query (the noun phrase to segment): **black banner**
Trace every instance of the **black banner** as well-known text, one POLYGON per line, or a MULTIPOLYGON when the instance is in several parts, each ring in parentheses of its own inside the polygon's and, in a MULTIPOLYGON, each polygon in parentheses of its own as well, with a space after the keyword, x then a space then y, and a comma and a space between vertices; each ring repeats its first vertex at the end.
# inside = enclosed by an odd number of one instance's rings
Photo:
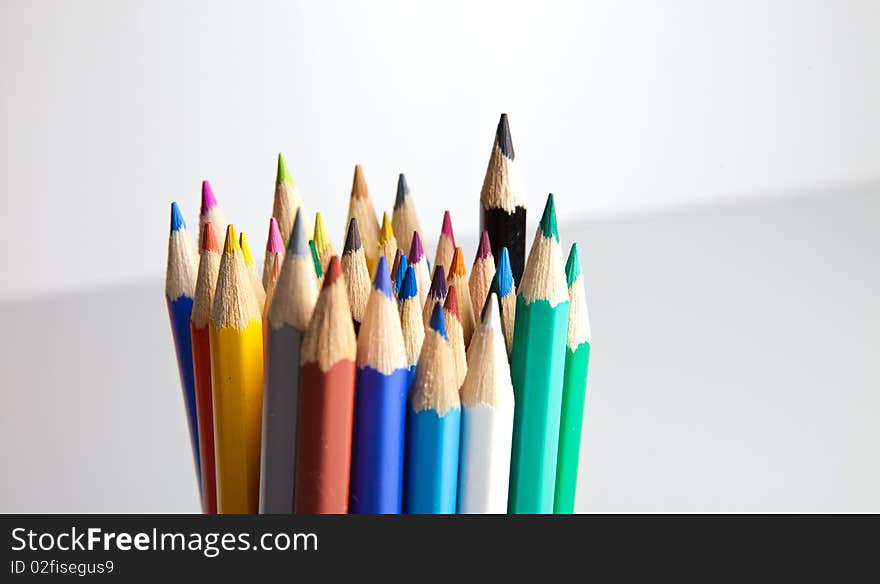
POLYGON ((626 515, 536 516, 235 516, 160 515, 3 515, 2 527, 5 532, 3 582, 64 576, 127 581, 146 578, 185 577, 231 579, 270 576, 284 577, 354 575, 360 578, 370 575, 396 580, 444 573, 464 581, 476 565, 499 575, 524 576, 537 567, 551 581, 572 575, 583 578, 603 574, 627 576, 692 575, 711 581, 723 576, 779 575, 788 578, 798 571, 839 577, 849 572, 859 574, 862 567, 877 571, 867 563, 877 551, 878 516, 648 516, 626 515))

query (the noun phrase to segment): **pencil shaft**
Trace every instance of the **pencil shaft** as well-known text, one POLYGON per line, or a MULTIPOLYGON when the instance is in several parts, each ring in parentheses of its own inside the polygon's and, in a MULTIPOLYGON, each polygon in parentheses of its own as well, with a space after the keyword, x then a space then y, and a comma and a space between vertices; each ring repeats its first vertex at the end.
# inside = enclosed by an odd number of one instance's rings
POLYGON ((407 422, 406 493, 405 512, 415 514, 455 514, 457 498, 461 410, 457 407, 446 412, 441 418, 435 410, 424 410, 416 412, 409 408, 407 422))
POLYGON ((513 402, 505 402, 494 407, 484 403, 462 407, 458 505, 458 513, 485 513, 502 514, 507 512, 508 492, 510 473, 510 451, 513 422, 513 402))
POLYGON ((586 342, 579 345, 574 352, 570 347, 566 347, 559 444, 554 503, 554 513, 573 513, 576 493, 581 438, 582 434, 586 388, 590 350, 590 344, 586 342))
POLYGON ((346 359, 338 362, 324 373, 315 362, 303 364, 300 373, 300 385, 296 466, 296 498, 295 509, 297 513, 322 513, 343 514, 348 512, 355 390, 355 361, 346 359))
POLYGON ((405 426, 408 368, 395 370, 389 375, 384 375, 369 367, 357 368, 356 377, 356 395, 354 447, 352 458, 352 479, 350 501, 350 512, 355 513, 400 513, 402 506, 402 493, 405 426))
POLYGON ((201 467, 199 451, 198 425, 196 404, 195 383, 192 354, 192 345, 190 327, 189 323, 193 304, 193 299, 187 296, 181 296, 173 300, 166 297, 167 308, 169 314, 185 408, 191 445, 194 460, 197 482, 201 495, 201 467))
POLYGON ((218 513, 256 513, 258 508, 260 461, 261 410, 263 387, 262 320, 253 319, 241 331, 230 327, 217 328, 211 324, 212 377, 218 506, 218 513))
POLYGON ((548 301, 540 299, 527 303, 518 295, 511 362, 511 376, 516 403, 514 425, 508 509, 514 513, 551 513, 553 509, 566 338, 569 306, 567 301, 552 307, 548 301))
POLYGON ((266 385, 263 405, 262 456, 260 474, 260 513, 292 513, 294 502, 295 468, 299 388, 300 352, 303 334, 289 324, 269 331, 266 358, 266 385))
POLYGON ((209 332, 209 326, 197 327, 191 321, 192 356, 194 372, 199 444, 200 463, 202 482, 202 500, 204 513, 211 514, 217 514, 216 478, 214 444, 213 411, 211 377, 211 362, 209 332))
POLYGON ((494 257, 500 257, 501 248, 507 247, 510 257, 510 264, 516 286, 518 287, 524 270, 526 255, 526 208, 517 206, 512 214, 503 209, 484 208, 481 204, 481 229, 488 232, 494 257))

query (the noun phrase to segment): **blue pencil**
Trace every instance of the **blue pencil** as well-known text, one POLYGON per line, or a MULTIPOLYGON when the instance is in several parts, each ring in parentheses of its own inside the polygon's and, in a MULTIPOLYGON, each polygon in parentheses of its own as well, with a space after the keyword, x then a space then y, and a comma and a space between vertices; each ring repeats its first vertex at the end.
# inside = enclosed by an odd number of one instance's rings
POLYGON ((456 512, 461 412, 457 381, 455 377, 451 351, 446 334, 442 307, 438 303, 434 307, 420 356, 415 379, 410 394, 407 422, 406 485, 405 500, 405 512, 418 514, 439 513, 451 514, 456 512))
POLYGON ((356 396, 350 501, 350 512, 374 514, 383 513, 400 513, 402 508, 402 496, 405 420, 408 369, 399 318, 386 258, 379 256, 372 289, 358 336, 356 380, 356 396))
POLYGON ((398 253, 393 270, 394 280, 394 291, 400 301, 400 291, 403 284, 408 264, 407 256, 398 250, 398 253))
POLYGON ((408 374, 407 387, 409 390, 415 375, 416 367, 424 338, 424 326, 422 320, 422 311, 419 298, 416 275, 413 266, 408 266, 405 272, 398 297, 398 304, 408 367, 408 374))
POLYGON ((201 493, 201 480, 199 446, 191 334, 189 323, 191 316, 198 264, 197 253, 194 243, 189 235, 181 212, 176 202, 171 203, 171 220, 166 271, 166 300, 174 343, 193 453, 198 484, 201 493))

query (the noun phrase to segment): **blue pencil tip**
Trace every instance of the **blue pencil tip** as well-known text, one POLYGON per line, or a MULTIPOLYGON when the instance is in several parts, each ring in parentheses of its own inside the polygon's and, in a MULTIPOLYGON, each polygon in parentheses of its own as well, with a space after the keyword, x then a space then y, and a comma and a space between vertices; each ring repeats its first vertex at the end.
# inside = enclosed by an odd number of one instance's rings
POLYGON ((398 295, 399 300, 402 301, 416 296, 418 291, 416 278, 414 269, 410 266, 408 266, 405 271, 405 275, 399 288, 398 295))
POLYGON ((444 340, 448 340, 443 313, 443 308, 440 302, 436 302, 429 323, 430 328, 442 336, 444 340))
POLYGON ((306 238, 301 209, 297 209, 292 230, 287 247, 287 253, 302 257, 309 257, 311 254, 306 238))
POLYGON ((509 294, 514 284, 508 249, 504 246, 501 250, 495 277, 498 283, 498 294, 503 297, 509 294))
POLYGON ((171 232, 174 232, 186 227, 185 221, 178 205, 176 202, 171 202, 171 232))
POLYGON ((389 298, 393 298, 392 286, 386 258, 384 256, 380 256, 375 272, 373 285, 374 289, 380 292, 385 296, 389 298))
POLYGON ((395 284, 395 291, 399 296, 401 287, 402 287, 408 265, 407 256, 404 254, 400 254, 399 261, 395 275, 394 286, 395 284))

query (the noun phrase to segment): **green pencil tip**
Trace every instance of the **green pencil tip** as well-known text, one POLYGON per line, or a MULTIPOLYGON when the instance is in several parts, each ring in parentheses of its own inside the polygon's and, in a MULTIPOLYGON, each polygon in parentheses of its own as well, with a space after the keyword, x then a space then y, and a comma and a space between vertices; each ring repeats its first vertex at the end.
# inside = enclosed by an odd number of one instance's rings
POLYGON ((557 241, 559 241, 559 236, 555 209, 554 198, 553 194, 551 192, 548 196, 540 223, 543 236, 547 238, 553 237, 557 241))
POLYGON ((567 285, 570 287, 576 279, 581 273, 581 268, 579 256, 579 248, 577 243, 573 243, 570 250, 565 269, 567 281, 567 285))
POLYGON ((293 180, 288 169, 284 159, 280 152, 278 155, 278 162, 276 180, 276 184, 293 184, 293 180))

